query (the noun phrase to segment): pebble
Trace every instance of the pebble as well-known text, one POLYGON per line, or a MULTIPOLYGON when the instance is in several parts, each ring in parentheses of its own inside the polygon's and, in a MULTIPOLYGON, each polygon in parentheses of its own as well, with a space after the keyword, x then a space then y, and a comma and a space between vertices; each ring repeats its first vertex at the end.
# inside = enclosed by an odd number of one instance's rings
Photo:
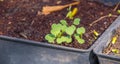
POLYGON ((56 5, 57 4, 59 4, 63 2, 61 1, 57 1, 56 5))

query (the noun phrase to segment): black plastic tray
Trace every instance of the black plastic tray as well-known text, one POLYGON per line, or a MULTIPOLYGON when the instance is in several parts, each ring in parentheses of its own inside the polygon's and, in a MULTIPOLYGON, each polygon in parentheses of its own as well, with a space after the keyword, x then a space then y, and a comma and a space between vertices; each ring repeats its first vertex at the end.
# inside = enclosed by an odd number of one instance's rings
POLYGON ((91 1, 95 1, 105 4, 103 5, 112 6, 118 3, 119 1, 120 3, 120 0, 89 0, 91 1))
POLYGON ((114 21, 116 22, 113 22, 111 26, 102 34, 101 38, 99 38, 96 42, 96 43, 100 43, 95 47, 94 52, 98 57, 99 61, 100 64, 120 64, 120 57, 112 55, 106 55, 102 53, 103 49, 107 46, 109 45, 107 44, 109 44, 111 40, 111 36, 112 36, 116 28, 120 26, 120 16, 114 21))
POLYGON ((95 64, 92 62, 94 62, 93 58, 96 59, 94 55, 93 55, 91 51, 95 47, 97 43, 93 44, 94 45, 90 47, 90 48, 86 50, 78 49, 67 47, 56 45, 54 45, 46 43, 42 43, 34 41, 27 40, 23 39, 21 39, 10 37, 4 36, 0 36, 0 64, 90 64, 91 61, 91 64, 95 64))

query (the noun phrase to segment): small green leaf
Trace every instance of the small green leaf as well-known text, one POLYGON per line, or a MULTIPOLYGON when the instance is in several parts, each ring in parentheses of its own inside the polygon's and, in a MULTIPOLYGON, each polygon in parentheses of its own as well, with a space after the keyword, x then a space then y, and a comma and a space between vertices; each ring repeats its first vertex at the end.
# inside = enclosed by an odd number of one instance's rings
POLYGON ((81 34, 85 33, 85 28, 83 27, 79 27, 81 28, 77 28, 77 34, 81 34))
POLYGON ((72 11, 69 11, 66 16, 67 18, 72 19, 73 19, 72 15, 72 11))
POLYGON ((73 24, 72 26, 71 26, 67 28, 66 28, 65 32, 69 35, 72 35, 74 32, 76 28, 73 24))
POLYGON ((61 43, 65 42, 66 39, 63 35, 61 38, 57 38, 56 40, 57 44, 63 44, 61 43))
POLYGON ((80 20, 81 19, 78 18, 74 19, 73 25, 74 24, 75 25, 79 25, 80 24, 80 20))
POLYGON ((67 20, 60 20, 60 23, 63 25, 68 25, 66 21, 67 20))
POLYGON ((62 27, 62 25, 60 24, 52 24, 52 29, 56 29, 60 30, 62 27))
POLYGON ((77 40, 79 44, 83 44, 85 42, 84 39, 80 38, 80 35, 78 34, 74 34, 75 39, 77 40))
POLYGON ((66 32, 65 31, 67 27, 66 25, 63 25, 61 29, 62 29, 62 32, 66 32))
POLYGON ((46 40, 50 43, 54 43, 55 37, 55 36, 51 34, 47 34, 45 37, 46 40))
POLYGON ((72 6, 69 6, 70 7, 66 9, 69 11, 71 11, 72 6))
POLYGON ((62 39, 61 38, 57 38, 56 40, 57 44, 62 44, 62 39))
POLYGON ((51 34, 55 35, 57 38, 57 36, 60 32, 60 30, 58 29, 52 29, 51 32, 51 34))
POLYGON ((52 24, 51 28, 54 29, 55 28, 57 24, 52 24))
POLYGON ((61 24, 53 24, 52 27, 51 33, 56 36, 61 32, 62 26, 61 24))
POLYGON ((80 44, 84 44, 85 42, 85 40, 80 38, 81 39, 77 39, 78 43, 80 44))
POLYGON ((72 42, 72 38, 69 36, 67 37, 66 38, 66 43, 68 43, 68 44, 72 42))
POLYGON ((79 39, 80 39, 80 35, 78 34, 74 34, 74 36, 76 40, 79 39))

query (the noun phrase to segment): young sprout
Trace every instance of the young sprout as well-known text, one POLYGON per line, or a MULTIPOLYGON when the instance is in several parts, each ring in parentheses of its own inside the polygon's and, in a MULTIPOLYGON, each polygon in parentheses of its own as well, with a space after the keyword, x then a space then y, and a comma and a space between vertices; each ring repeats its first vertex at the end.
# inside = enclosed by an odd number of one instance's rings
POLYGON ((66 39, 66 43, 68 43, 68 44, 72 42, 72 37, 70 36, 68 36, 64 39, 66 39))
POLYGON ((78 18, 74 19, 73 25, 74 24, 75 25, 79 25, 80 24, 80 20, 81 19, 78 18))
POLYGON ((71 11, 72 6, 69 6, 70 7, 66 9, 69 11, 71 11))
POLYGON ((79 34, 74 34, 75 39, 77 40, 79 44, 84 44, 85 41, 83 41, 85 40, 81 38, 79 34))
POLYGON ((69 35, 72 35, 76 29, 77 28, 73 25, 71 26, 67 28, 66 28, 65 32, 69 35))
POLYGON ((77 14, 78 10, 78 8, 74 8, 71 12, 71 10, 69 10, 66 16, 67 17, 70 19, 74 19, 72 18, 77 14))
POLYGON ((82 44, 86 41, 82 38, 82 36, 85 32, 85 28, 83 27, 79 27, 81 28, 77 28, 76 33, 78 33, 74 35, 75 39, 79 42, 78 43, 82 44))
POLYGON ((59 38, 57 38, 57 41, 56 39, 57 44, 62 44, 62 43, 66 41, 64 40, 66 40, 64 36, 63 36, 59 38))
POLYGON ((85 33, 85 28, 83 27, 79 27, 81 28, 77 28, 77 34, 80 34, 81 35, 85 33))
POLYGON ((53 43, 55 39, 55 36, 51 34, 47 34, 45 37, 46 40, 48 40, 48 42, 53 43))
POLYGON ((52 27, 51 34, 52 34, 56 37, 58 37, 58 34, 60 34, 62 26, 61 24, 53 24, 52 27))
POLYGON ((60 23, 63 25, 68 25, 66 21, 67 20, 60 20, 60 23))
POLYGON ((72 12, 73 11, 68 11, 68 12, 66 16, 67 18, 72 19, 72 14, 71 16, 72 12))
POLYGON ((52 24, 50 34, 47 34, 45 37, 45 38, 49 43, 53 43, 56 42, 58 44, 67 43, 68 44, 72 42, 72 38, 74 34, 75 39, 77 39, 77 41, 81 44, 83 44, 85 42, 83 38, 82 40, 82 36, 85 32, 85 28, 83 27, 77 28, 76 30, 76 25, 79 25, 80 24, 80 20, 81 19, 77 18, 75 19, 74 20, 73 25, 69 26, 68 27, 68 22, 67 24, 66 20, 60 20, 60 23, 56 24, 52 24))

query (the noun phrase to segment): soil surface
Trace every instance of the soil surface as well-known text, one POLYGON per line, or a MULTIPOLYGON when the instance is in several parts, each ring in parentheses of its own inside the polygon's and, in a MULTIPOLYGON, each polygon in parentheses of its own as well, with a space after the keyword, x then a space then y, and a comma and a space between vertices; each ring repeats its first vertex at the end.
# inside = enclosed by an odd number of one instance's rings
POLYGON ((116 30, 114 35, 113 35, 112 39, 115 35, 116 37, 117 35, 117 39, 115 43, 116 44, 112 44, 112 40, 111 38, 111 41, 107 47, 103 50, 103 53, 111 55, 115 55, 120 56, 120 28, 119 26, 116 30), (116 49, 117 49, 115 52, 111 50, 116 49), (118 51, 118 52, 117 53, 117 51, 118 51))
MULTIPOLYGON (((65 19, 67 12, 68 12, 67 9, 64 9, 60 11, 54 12, 48 15, 42 15, 41 12, 43 6, 50 5, 62 5, 67 4, 73 2, 73 0, 4 0, 0 0, 0 35, 3 35, 12 37, 23 38, 25 39, 38 41, 43 42, 47 42, 44 38, 46 34, 48 34, 50 32, 51 26, 53 23, 58 23, 61 19, 65 19)), ((115 7, 116 6, 109 7, 104 5, 100 3, 95 2, 91 2, 87 0, 81 0, 80 4, 76 6, 72 7, 72 8, 76 7, 80 10, 79 11, 75 17, 76 18, 81 18, 81 24, 78 26, 84 26, 86 29, 86 33, 85 33, 83 38, 85 39, 85 43, 81 45, 75 40, 70 44, 61 44, 64 46, 72 47, 77 48, 86 49, 90 47, 96 39, 94 37, 93 30, 95 30, 100 34, 102 34, 107 27, 114 21, 116 17, 111 17, 105 18, 96 23, 91 26, 88 24, 90 24, 94 21, 98 19, 102 16, 108 15, 110 13, 114 15, 119 15, 113 10, 115 7)), ((70 25, 72 22, 72 21, 68 19, 66 19, 70 25)), ((117 8, 120 9, 120 6, 117 8)))

